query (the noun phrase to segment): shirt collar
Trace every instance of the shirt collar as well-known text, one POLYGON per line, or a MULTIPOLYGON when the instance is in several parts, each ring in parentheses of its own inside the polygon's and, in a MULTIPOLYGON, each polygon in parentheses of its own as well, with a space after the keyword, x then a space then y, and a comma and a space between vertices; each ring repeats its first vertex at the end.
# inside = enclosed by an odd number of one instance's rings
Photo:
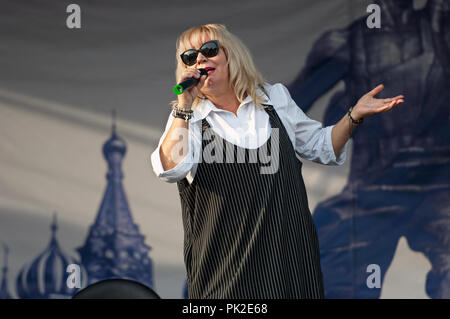
MULTIPOLYGON (((191 120, 189 121, 192 123, 199 121, 207 117, 211 111, 219 112, 223 111, 225 111, 218 108, 208 99, 202 99, 196 106, 193 110, 193 116, 191 120)), ((259 88, 257 90, 257 94, 262 96, 267 100, 264 104, 272 104, 269 97, 259 88)), ((247 96, 241 103, 239 107, 243 106, 247 104, 252 103, 251 95, 247 95, 247 96)))

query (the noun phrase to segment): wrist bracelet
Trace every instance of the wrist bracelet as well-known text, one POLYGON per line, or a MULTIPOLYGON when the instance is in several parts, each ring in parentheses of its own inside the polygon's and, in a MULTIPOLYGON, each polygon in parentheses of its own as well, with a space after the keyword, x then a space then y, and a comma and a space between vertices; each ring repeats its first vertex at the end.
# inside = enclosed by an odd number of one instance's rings
POLYGON ((180 109, 175 109, 177 108, 173 109, 172 114, 175 118, 182 118, 186 121, 187 121, 192 118, 192 111, 190 112, 181 111, 180 109))
POLYGON ((177 111, 177 112, 181 112, 191 114, 193 113, 193 110, 189 109, 175 108, 173 109, 177 111))
POLYGON ((176 104, 173 108, 173 109, 181 112, 190 113, 190 114, 194 112, 193 111, 190 107, 189 109, 181 108, 177 105, 179 104, 176 104))
POLYGON ((353 107, 354 106, 350 107, 348 112, 347 114, 352 123, 352 124, 357 125, 363 123, 364 118, 360 118, 359 120, 352 119, 354 118, 351 116, 352 109, 353 111, 353 107))

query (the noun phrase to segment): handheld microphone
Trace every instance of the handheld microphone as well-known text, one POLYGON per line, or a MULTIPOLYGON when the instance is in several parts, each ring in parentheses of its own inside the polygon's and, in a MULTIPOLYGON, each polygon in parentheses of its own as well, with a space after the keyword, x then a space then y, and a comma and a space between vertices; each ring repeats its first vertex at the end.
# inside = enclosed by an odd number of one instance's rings
POLYGON ((200 71, 200 77, 197 79, 193 77, 189 78, 174 86, 173 90, 176 95, 179 95, 183 93, 184 91, 192 86, 194 86, 199 82, 202 75, 204 75, 208 76, 208 74, 206 70, 202 68, 197 69, 200 71))

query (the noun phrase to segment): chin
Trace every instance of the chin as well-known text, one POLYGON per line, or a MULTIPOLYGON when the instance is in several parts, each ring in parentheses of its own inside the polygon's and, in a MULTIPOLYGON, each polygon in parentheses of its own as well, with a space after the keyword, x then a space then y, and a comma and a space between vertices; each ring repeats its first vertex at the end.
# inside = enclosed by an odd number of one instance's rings
POLYGON ((209 89, 207 88, 212 88, 214 86, 214 82, 216 81, 212 81, 209 79, 207 79, 204 84, 203 87, 204 88, 209 89))

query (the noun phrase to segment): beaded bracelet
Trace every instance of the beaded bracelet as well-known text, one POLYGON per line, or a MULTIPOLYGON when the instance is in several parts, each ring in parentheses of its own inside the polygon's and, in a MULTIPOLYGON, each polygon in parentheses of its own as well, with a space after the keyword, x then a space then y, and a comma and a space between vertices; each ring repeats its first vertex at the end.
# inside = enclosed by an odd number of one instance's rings
POLYGON ((179 106, 174 106, 173 109, 178 111, 191 114, 192 112, 193 114, 193 110, 191 109, 186 109, 177 107, 179 106))
POLYGON ((348 114, 347 114, 352 123, 352 124, 357 125, 363 123, 363 118, 361 118, 358 120, 353 119, 353 117, 351 115, 352 109, 353 111, 353 106, 349 108, 348 114))
POLYGON ((187 121, 192 118, 192 115, 193 111, 191 110, 186 110, 175 108, 174 108, 172 112, 172 115, 176 118, 182 118, 186 120, 184 121, 187 121))

